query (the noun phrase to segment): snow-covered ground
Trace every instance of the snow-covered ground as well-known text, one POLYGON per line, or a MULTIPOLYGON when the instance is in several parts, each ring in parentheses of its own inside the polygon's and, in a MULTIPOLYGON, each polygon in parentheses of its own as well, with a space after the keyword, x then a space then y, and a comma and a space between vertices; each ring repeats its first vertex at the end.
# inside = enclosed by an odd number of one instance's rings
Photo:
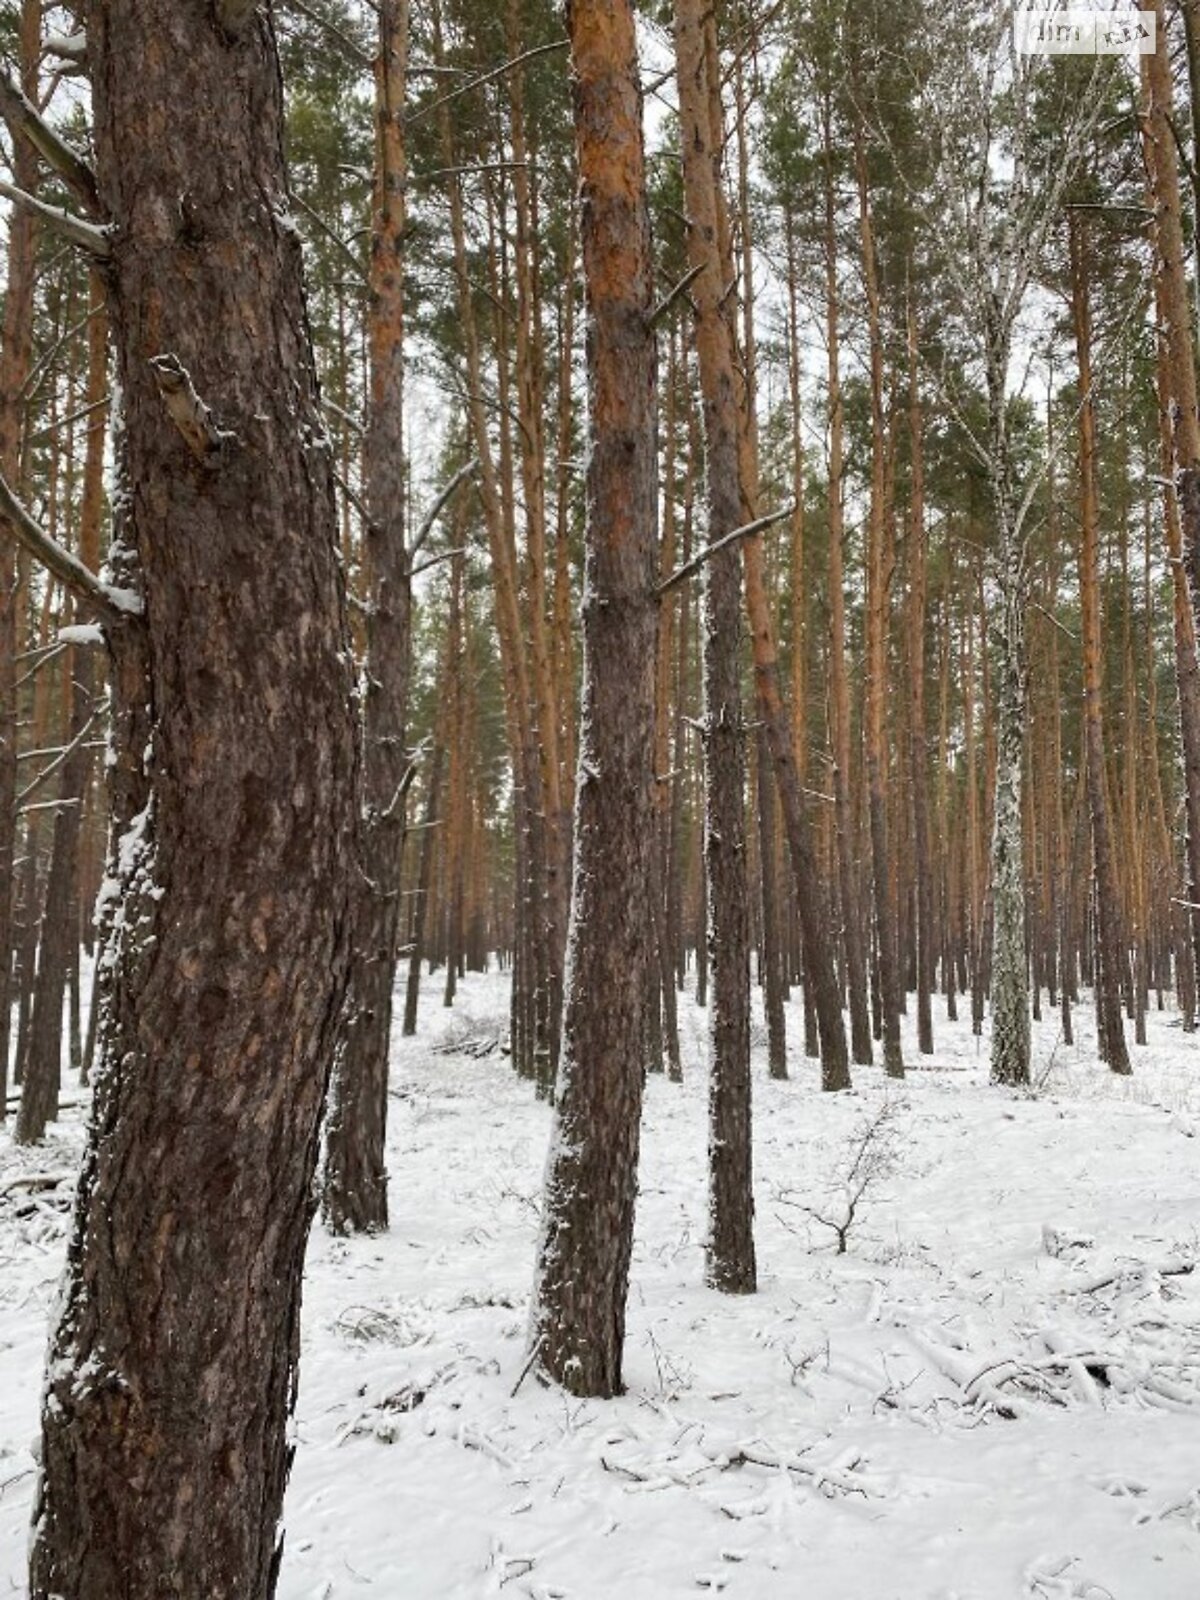
MULTIPOLYGON (((649 1081, 625 1368, 629 1393, 615 1402, 573 1401, 520 1377, 549 1114, 496 1051, 480 1058, 431 1047, 504 1031, 506 984, 494 976, 468 979, 451 1014, 428 983, 420 1038, 395 1044, 390 1137, 391 1233, 342 1243, 315 1229, 309 1253, 296 1462, 287 1500, 281 1600, 377 1595, 387 1600, 462 1600, 492 1594, 596 1600, 665 1600, 719 1589, 748 1600, 1193 1600, 1200 1595, 1200 1271, 1181 1271, 1200 1256, 1200 1042, 1157 1014, 1125 1082, 1096 1065, 1091 1017, 1079 1013, 1080 1046, 1062 1049, 1054 1019, 1035 1029, 1041 1093, 1022 1097, 986 1086, 986 1046, 938 1013, 938 1053, 890 1090, 876 1067, 847 1096, 821 1096, 814 1066, 792 1048, 792 1082, 771 1082, 756 1051, 755 1115, 760 1293, 730 1300, 704 1288, 705 1169, 704 1014, 684 1004, 686 1084, 649 1081), (844 1255, 804 1206, 839 1219, 839 1185, 871 1124, 869 1184, 844 1255)), ((63 1199, 10 1187, 14 1175, 71 1168, 81 1131, 69 1120, 42 1151, 20 1152, 0 1133, 0 1593, 21 1594, 45 1322, 63 1254, 63 1199)))

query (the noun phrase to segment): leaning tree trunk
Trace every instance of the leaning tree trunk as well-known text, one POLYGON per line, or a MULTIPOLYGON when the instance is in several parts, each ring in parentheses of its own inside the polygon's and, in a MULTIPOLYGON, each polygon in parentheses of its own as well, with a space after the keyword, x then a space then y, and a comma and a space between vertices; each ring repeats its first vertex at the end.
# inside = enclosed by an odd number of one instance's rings
POLYGON ((653 288, 635 28, 631 0, 574 0, 568 9, 588 326, 589 422, 581 734, 575 817, 575 877, 568 942, 562 1048, 533 1310, 532 1357, 550 1377, 575 1394, 610 1396, 621 1391, 625 1311, 636 1193, 646 985, 654 960, 651 929, 655 827, 653 751, 655 701, 657 480, 654 336, 649 322, 653 288))
POLYGON ((141 781, 146 801, 115 843, 122 901, 104 958, 110 969, 100 1071, 61 1308, 51 1345, 31 1562, 31 1599, 266 1600, 274 1591, 281 1552, 279 1519, 290 1454, 285 1428, 295 1391, 301 1281, 320 1119, 346 971, 355 740, 330 457, 319 410, 296 234, 288 216, 279 68, 268 16, 244 4, 165 0, 95 0, 88 13, 99 190, 110 221, 110 310, 126 425, 127 511, 141 569, 144 613, 110 627, 121 729, 143 743, 117 749, 118 808, 141 781), (148 671, 141 685, 124 681, 140 659, 148 671))

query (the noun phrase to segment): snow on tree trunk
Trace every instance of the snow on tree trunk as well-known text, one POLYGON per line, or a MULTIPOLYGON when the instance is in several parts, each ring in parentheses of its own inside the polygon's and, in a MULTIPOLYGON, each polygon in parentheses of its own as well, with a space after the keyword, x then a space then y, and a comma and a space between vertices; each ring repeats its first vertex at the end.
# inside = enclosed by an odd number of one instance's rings
POLYGON ((301 1280, 319 1125, 349 953, 349 821, 355 801, 352 685, 337 558, 332 469, 320 415, 301 282, 300 243, 287 215, 279 68, 268 16, 227 3, 208 9, 164 0, 97 0, 88 15, 99 191, 112 226, 108 297, 126 429, 117 456, 128 464, 113 509, 136 549, 145 614, 109 628, 115 703, 113 881, 105 892, 105 1010, 92 1122, 49 1363, 31 1561, 32 1598, 266 1600, 274 1591, 280 1555, 279 1518, 290 1456, 285 1429, 295 1390, 301 1280))
POLYGON ((1023 554, 1013 538, 1010 509, 1002 489, 998 507, 1001 520, 1000 561, 1001 599, 996 627, 998 670, 996 695, 997 745, 991 873, 993 909, 991 1078, 996 1083, 1020 1085, 1030 1082, 1031 1028, 1024 920, 1025 906, 1022 811, 1023 756, 1027 697, 1027 666, 1025 624, 1026 582, 1023 554))
POLYGON ((531 1329, 532 1357, 547 1375, 575 1394, 609 1396, 621 1391, 626 1296, 633 1230, 642 1089, 645 996, 653 972, 654 682, 657 633, 655 346, 650 322, 653 288, 634 18, 629 0, 574 0, 569 10, 588 328, 589 438, 583 615, 584 663, 572 906, 568 940, 559 1091, 547 1175, 531 1329))

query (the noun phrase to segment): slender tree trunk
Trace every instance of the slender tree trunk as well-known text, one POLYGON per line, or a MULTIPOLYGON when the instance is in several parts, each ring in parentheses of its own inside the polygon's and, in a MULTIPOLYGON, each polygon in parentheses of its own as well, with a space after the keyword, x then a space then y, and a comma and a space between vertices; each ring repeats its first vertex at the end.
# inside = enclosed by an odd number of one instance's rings
POLYGON ((539 1249, 531 1335, 534 1358, 546 1374, 575 1394, 609 1396, 621 1391, 625 1312, 637 1179, 645 989, 653 951, 649 936, 654 838, 653 755, 655 701, 657 481, 654 336, 649 322, 653 287, 634 17, 630 0, 573 0, 568 11, 588 328, 589 424, 585 590, 583 604, 584 680, 575 822, 575 880, 570 919, 560 1076, 539 1249))
MULTIPOLYGON (((655 941, 658 958, 651 985, 657 984, 660 992, 651 1010, 658 1013, 668 1075, 672 1081, 683 1081, 678 1023, 675 974, 675 953, 671 939, 672 925, 668 907, 673 841, 671 823, 678 778, 671 770, 672 723, 671 686, 676 630, 676 596, 664 595, 660 618, 656 676, 655 760, 656 834, 654 907, 655 941)), ((674 569, 676 557, 675 458, 675 333, 670 329, 664 424, 664 495, 660 569, 665 578, 674 569)))
MULTIPOLYGON (((1184 560, 1179 499, 1175 492, 1166 492, 1164 522, 1167 557, 1172 583, 1172 630, 1184 787, 1184 855, 1187 875, 1186 890, 1193 967, 1200 972, 1200 663, 1198 659, 1195 618, 1184 560)), ((1164 467, 1168 467, 1172 454, 1170 419, 1172 407, 1167 353, 1159 342, 1157 368, 1161 446, 1164 467)))
MULTIPOLYGON (((756 534, 743 542, 747 610, 755 672, 756 706, 765 733, 782 809, 802 925, 807 988, 811 992, 820 1030, 823 1087, 834 1091, 848 1087, 849 1077, 840 995, 833 956, 827 935, 831 919, 805 812, 797 764, 795 735, 783 700, 771 608, 765 577, 762 538, 756 534)), ((738 438, 741 515, 748 522, 759 515, 759 479, 755 381, 756 354, 753 323, 752 230, 749 202, 748 148, 743 131, 739 133, 743 299, 742 373, 734 372, 733 394, 739 398, 738 438)), ((734 269, 722 194, 714 169, 714 202, 722 282, 732 278, 734 269)), ((720 72, 713 41, 707 44, 712 149, 719 150, 721 140, 719 97, 713 93, 720 72)), ((737 79, 740 122, 744 124, 745 106, 739 66, 737 79)), ((734 354, 733 324, 728 322, 730 361, 734 354)), ((715 39, 712 18, 706 19, 706 38, 715 39)))
POLYGON ((1187 820, 1187 852, 1194 968, 1200 973, 1200 673, 1196 661, 1196 619, 1200 612, 1200 418, 1177 161, 1172 123, 1173 91, 1164 6, 1156 0, 1156 53, 1141 57, 1143 97, 1142 145, 1154 218, 1151 231, 1154 248, 1155 297, 1159 328, 1159 397, 1164 441, 1169 438, 1172 491, 1168 496, 1166 526, 1174 595, 1174 630, 1187 820))
POLYGON ((1091 365, 1091 325, 1086 250, 1081 224, 1073 217, 1070 230, 1073 322, 1081 399, 1079 418, 1080 523, 1080 584, 1083 664, 1084 724, 1097 898, 1099 1010, 1103 1033, 1102 1055, 1114 1073, 1130 1073, 1121 1009, 1120 965, 1126 960, 1116 877, 1111 824, 1106 791, 1102 702, 1102 652, 1099 586, 1099 510, 1096 483, 1095 401, 1091 365))
MULTIPOLYGON (((709 1227, 706 1274, 711 1285, 728 1292, 752 1292, 755 1286, 750 1098, 749 922, 744 808, 745 758, 740 676, 742 643, 740 561, 736 547, 728 546, 704 563, 704 698, 705 853, 710 977, 709 1227)), ((700 272, 692 288, 704 429, 710 543, 738 528, 741 510, 737 401, 729 325, 724 314, 714 136, 704 16, 697 0, 677 0, 674 17, 689 261, 700 272)))
POLYGON ((850 793, 851 736, 849 687, 847 679, 844 581, 843 436, 844 422, 840 375, 840 301, 837 278, 837 245, 829 98, 823 107, 825 152, 825 254, 829 427, 829 566, 830 642, 828 667, 835 822, 843 941, 851 1026, 851 1054, 855 1064, 870 1065, 873 1057, 867 998, 866 966, 854 863, 854 830, 850 793))
MULTIPOLYGON (((57 1119, 63 1055, 63 1003, 72 966, 78 959, 79 929, 76 895, 82 811, 91 771, 91 753, 87 745, 87 730, 93 714, 94 669, 91 649, 68 649, 64 666, 67 718, 63 736, 68 749, 59 777, 58 797, 42 921, 42 934, 29 1028, 29 1042, 22 1099, 14 1135, 19 1143, 35 1143, 42 1139, 48 1121, 57 1119)), ((99 569, 99 541, 102 510, 108 339, 103 286, 93 273, 90 292, 88 336, 88 373, 84 396, 89 415, 80 524, 80 558, 91 572, 99 569)))
MULTIPOLYGON (((11 1030, 11 979, 14 951, 17 731, 16 671, 17 627, 21 570, 10 528, 0 518, 0 1125, 6 1120, 11 1030)), ((35 220, 28 208, 12 205, 8 221, 3 326, 0 335, 0 470, 11 486, 20 486, 22 414, 22 392, 30 369, 35 283, 35 220)), ((26 96, 36 103, 42 7, 39 0, 23 0, 20 16, 22 86, 26 96)), ((37 188, 38 158, 24 141, 16 141, 13 153, 13 181, 28 193, 37 188)))
MULTIPOLYGON (((996 620, 998 683, 996 694, 996 766, 991 868, 992 923, 991 986, 992 1025, 991 1074, 994 1083, 1025 1086, 1030 1080, 1031 1033, 1025 927, 1025 894, 1022 819, 1023 766, 1028 684, 1026 617, 1028 587, 1027 554, 1016 520, 1011 483, 1004 378, 1008 363, 998 363, 988 372, 993 494, 999 531, 1000 593, 996 620)), ((986 951, 980 950, 980 963, 985 964, 986 951)))
POLYGON ((900 1034, 900 1002, 887 811, 887 757, 884 702, 887 694, 887 620, 891 565, 885 549, 885 448, 883 402, 883 352, 874 240, 870 212, 865 152, 857 126, 855 142, 864 276, 867 296, 870 351, 872 438, 872 472, 869 515, 866 614, 866 673, 865 743, 869 820, 873 870, 876 940, 885 1071, 890 1078, 904 1076, 900 1034))
POLYGON ((406 157, 403 134, 409 19, 408 0, 382 0, 378 7, 379 47, 375 63, 376 160, 369 280, 368 340, 370 396, 364 454, 366 509, 364 544, 368 599, 363 729, 364 811, 359 823, 361 867, 350 983, 335 1069, 327 1134, 323 1214, 333 1232, 375 1231, 388 1225, 385 1149, 388 1066, 399 932, 400 876, 404 837, 404 798, 412 584, 406 543, 403 416, 403 303, 406 157))
POLYGON ((409 960, 402 1031, 406 1037, 416 1034, 422 961, 426 952, 426 935, 429 919, 438 810, 445 753, 444 743, 438 740, 430 760, 418 877, 414 893, 409 960))
POLYGON ((909 648, 910 710, 910 773, 917 922, 916 992, 917 996, 918 1050, 925 1055, 934 1049, 931 998, 935 982, 934 947, 934 873, 929 834, 928 765, 925 702, 926 569, 927 556, 924 511, 923 426, 917 359, 917 335, 915 314, 910 300, 908 315, 909 372, 909 420, 911 471, 911 494, 909 536, 909 648))
POLYGON ((788 1077, 783 985, 784 972, 778 887, 776 879, 776 800, 769 745, 764 725, 760 722, 756 737, 756 790, 760 851, 760 888, 762 927, 762 983, 768 1040, 768 1068, 771 1078, 784 1079, 788 1077))
POLYGON ((462 640, 466 625, 463 613, 463 593, 465 557, 456 534, 456 553, 451 559, 451 587, 449 633, 447 648, 447 741, 449 748, 449 771, 446 813, 445 846, 447 866, 446 925, 446 976, 442 1004, 453 1006, 462 959, 466 855, 468 827, 467 794, 469 743, 472 733, 467 706, 467 662, 462 640))
MULTIPOLYGON (((524 74, 520 66, 509 74, 512 163, 511 176, 515 216, 514 256, 517 291, 515 370, 528 579, 528 631, 540 767, 543 822, 544 890, 543 901, 548 991, 545 999, 550 1056, 545 1070, 552 1085, 556 1071, 562 1015, 562 981, 569 894, 567 863, 570 851, 569 820, 563 800, 557 679, 552 662, 553 636, 547 601, 545 455, 543 424, 544 357, 536 267, 536 190, 530 180, 532 163, 526 134, 524 74)), ((522 0, 506 0, 506 34, 510 56, 519 57, 522 47, 522 0)))
MULTIPOLYGON (((295 1392, 301 1282, 321 1113, 347 968, 355 737, 331 464, 320 414, 301 284, 300 245, 288 220, 278 59, 266 14, 224 4, 219 12, 166 0, 97 0, 87 12, 99 188, 111 229, 110 311, 125 418, 123 496, 140 565, 145 611, 107 630, 115 680, 116 765, 110 766, 121 915, 109 921, 103 1051, 60 1312, 51 1342, 31 1559, 31 1599, 269 1600, 281 1560, 279 1521, 290 1453, 285 1426, 295 1392)), ((113 572, 131 569, 119 548, 113 572)))

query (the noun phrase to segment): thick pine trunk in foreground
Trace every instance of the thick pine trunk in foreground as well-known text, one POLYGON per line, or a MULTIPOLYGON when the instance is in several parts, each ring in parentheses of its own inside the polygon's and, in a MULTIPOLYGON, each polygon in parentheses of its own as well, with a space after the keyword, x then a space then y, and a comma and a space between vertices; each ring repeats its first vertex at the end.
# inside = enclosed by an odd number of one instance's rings
POLYGON ((126 428, 127 511, 140 569, 145 614, 111 632, 120 738, 114 780, 122 915, 110 925, 103 1053, 59 1319, 52 1340, 31 1562, 32 1600, 266 1600, 274 1591, 280 1551, 278 1522, 290 1454, 285 1431, 295 1386, 301 1278, 322 1104, 348 959, 348 821, 353 805, 354 733, 329 455, 317 403, 298 242, 288 216, 278 64, 268 18, 245 7, 164 0, 96 0, 87 17, 100 193, 113 230, 109 301, 126 428), (131 820, 126 807, 140 788, 146 799, 131 820))
POLYGON ((649 321, 653 289, 634 19, 630 0, 573 0, 569 12, 588 330, 589 419, 581 735, 576 801, 575 879, 570 921, 559 1088, 547 1178, 531 1333, 533 1358, 545 1374, 575 1394, 609 1396, 621 1392, 625 1309, 636 1197, 646 986, 653 969, 651 902, 655 840, 653 749, 657 626, 655 348, 649 321))
POLYGON ((401 867, 404 842, 404 796, 411 615, 410 563, 406 545, 403 416, 403 270, 405 151, 403 126, 409 20, 408 0, 380 0, 376 82, 375 204, 371 245, 368 332, 370 399, 364 458, 367 517, 364 544, 368 583, 367 648, 362 729, 364 809, 360 824, 361 875, 357 879, 354 949, 330 1107, 323 1200, 324 1219, 336 1233, 384 1229, 388 1221, 385 1153, 388 1063, 397 961, 401 867))

